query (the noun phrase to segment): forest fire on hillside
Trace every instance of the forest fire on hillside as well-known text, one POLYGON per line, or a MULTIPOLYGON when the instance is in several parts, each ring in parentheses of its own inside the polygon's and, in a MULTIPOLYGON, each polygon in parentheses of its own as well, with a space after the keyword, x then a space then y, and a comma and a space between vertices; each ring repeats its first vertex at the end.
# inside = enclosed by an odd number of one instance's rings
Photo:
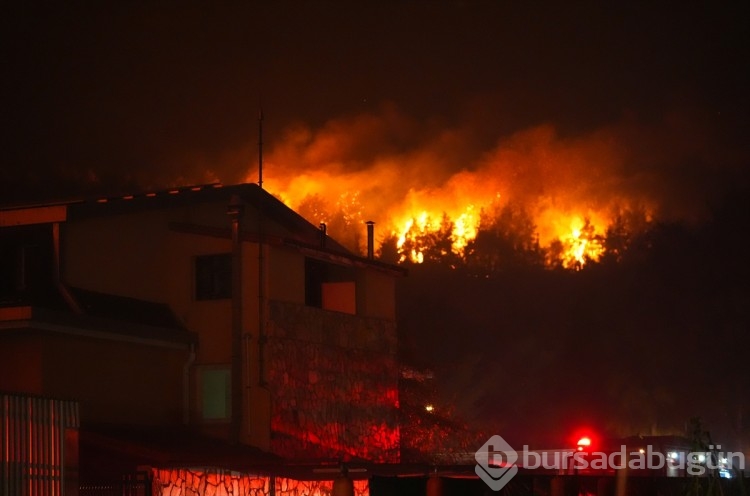
POLYGON ((308 180, 306 193, 301 196, 295 188, 271 190, 316 225, 323 222, 334 227, 335 235, 352 249, 362 252, 364 240, 361 233, 364 221, 375 217, 381 227, 380 244, 381 252, 388 243, 395 244, 398 262, 423 263, 427 257, 465 260, 478 250, 477 237, 481 231, 494 232, 502 238, 516 240, 514 250, 535 250, 541 254, 545 264, 550 267, 580 268, 590 261, 598 261, 606 251, 604 242, 608 229, 613 225, 612 212, 581 209, 564 210, 541 206, 524 207, 519 213, 524 217, 520 226, 509 223, 502 216, 509 205, 498 192, 491 198, 472 197, 471 191, 461 192, 465 199, 462 203, 455 200, 458 195, 456 191, 442 192, 432 191, 427 194, 411 190, 406 201, 384 212, 368 207, 363 191, 346 191, 330 201, 325 194, 331 187, 308 180))
MULTIPOLYGON (((553 126, 541 125, 479 143, 472 124, 448 125, 417 122, 389 106, 379 112, 333 119, 317 130, 301 125, 289 129, 266 155, 265 187, 313 223, 327 223, 329 234, 356 252, 365 253, 365 220, 376 222, 376 240, 382 259, 394 262, 444 262, 452 266, 460 264, 506 265, 511 258, 549 267, 578 269, 609 254, 619 257, 629 238, 644 231, 654 220, 665 214, 687 218, 695 214, 684 193, 655 173, 655 164, 679 162, 694 152, 694 142, 679 141, 668 155, 654 155, 652 144, 658 140, 670 144, 681 131, 682 120, 675 119, 648 126, 626 121, 576 136, 561 136, 553 126)), ((255 179, 254 171, 245 176, 249 182, 255 179)))

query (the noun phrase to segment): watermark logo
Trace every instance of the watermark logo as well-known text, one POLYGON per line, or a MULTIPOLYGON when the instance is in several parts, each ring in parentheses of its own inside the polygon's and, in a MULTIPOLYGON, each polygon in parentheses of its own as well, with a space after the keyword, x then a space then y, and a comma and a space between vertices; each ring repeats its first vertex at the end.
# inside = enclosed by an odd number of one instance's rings
POLYGON ((518 468, 516 465, 518 458, 516 451, 499 435, 493 435, 475 454, 475 459, 477 463, 475 470, 476 474, 494 491, 500 491, 518 472, 518 468))
POLYGON ((494 491, 500 491, 518 472, 520 468, 535 470, 540 469, 553 470, 559 474, 575 474, 584 471, 644 470, 659 471, 668 477, 689 475, 694 476, 702 476, 710 474, 731 478, 736 470, 743 471, 745 467, 745 458, 742 452, 721 452, 721 445, 709 445, 707 451, 682 451, 675 449, 661 450, 650 445, 634 450, 632 446, 620 445, 618 449, 602 451, 586 451, 569 448, 545 450, 531 450, 525 444, 522 451, 516 452, 500 435, 493 435, 475 454, 475 473, 494 491))

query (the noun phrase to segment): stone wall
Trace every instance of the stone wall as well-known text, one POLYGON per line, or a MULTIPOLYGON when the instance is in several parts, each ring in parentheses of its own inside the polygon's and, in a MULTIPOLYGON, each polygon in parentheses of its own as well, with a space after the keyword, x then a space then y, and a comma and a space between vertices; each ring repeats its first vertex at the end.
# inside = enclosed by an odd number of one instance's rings
POLYGON ((288 303, 271 302, 268 333, 269 381, 272 398, 272 452, 291 459, 362 459, 379 462, 399 462, 397 339, 395 325, 392 321, 365 318, 288 303))
MULTIPOLYGON (((272 482, 274 486, 273 496, 327 496, 332 495, 333 481, 303 481, 282 477, 274 477, 266 475, 250 474, 213 469, 152 469, 152 496, 270 496, 272 482)), ((369 484, 367 480, 354 481, 354 496, 369 496, 369 484)))

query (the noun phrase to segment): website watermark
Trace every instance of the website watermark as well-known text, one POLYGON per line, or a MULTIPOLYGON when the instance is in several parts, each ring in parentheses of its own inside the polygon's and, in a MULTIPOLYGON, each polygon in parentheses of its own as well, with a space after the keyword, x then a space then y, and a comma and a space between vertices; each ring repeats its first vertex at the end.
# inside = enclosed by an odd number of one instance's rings
POLYGON ((543 469, 556 471, 560 473, 578 473, 586 471, 635 470, 663 471, 667 475, 680 473, 695 476, 702 476, 713 472, 722 476, 731 476, 732 470, 745 470, 745 458, 743 452, 723 452, 720 445, 709 445, 706 451, 691 451, 675 449, 656 449, 650 445, 637 449, 621 444, 618 450, 602 451, 587 451, 571 449, 532 450, 525 444, 522 451, 515 451, 500 435, 494 435, 475 454, 476 465, 475 472, 493 491, 500 491, 518 472, 519 468, 534 470, 543 469))
POLYGON ((499 435, 494 435, 476 452, 475 457, 477 464, 475 468, 475 472, 493 491, 500 491, 518 472, 518 467, 516 463, 518 460, 518 455, 512 447, 499 435))

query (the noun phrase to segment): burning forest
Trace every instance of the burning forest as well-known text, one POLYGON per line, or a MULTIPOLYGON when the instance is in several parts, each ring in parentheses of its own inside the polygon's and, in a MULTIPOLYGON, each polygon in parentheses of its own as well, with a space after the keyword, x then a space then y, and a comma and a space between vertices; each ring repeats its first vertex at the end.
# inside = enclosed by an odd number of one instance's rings
MULTIPOLYGON (((426 261, 493 271, 521 264, 580 269, 592 262, 620 258, 633 238, 643 234, 654 222, 675 220, 693 222, 706 215, 695 196, 710 197, 713 184, 704 184, 705 191, 696 191, 698 184, 674 183, 663 174, 664 166, 677 167, 686 157, 714 153, 707 129, 696 129, 687 116, 672 115, 660 122, 644 126, 631 119, 582 135, 563 136, 552 125, 540 125, 499 137, 488 137, 486 130, 476 131, 477 124, 450 126, 433 123, 421 124, 388 104, 377 113, 337 118, 314 130, 302 124, 289 128, 270 150, 266 159, 266 187, 314 224, 325 223, 329 232, 355 252, 364 253, 364 222, 372 219, 377 225, 380 257, 390 262, 419 264, 426 261)), ((251 170, 245 180, 254 181, 257 173, 251 170)))
MULTIPOLYGON (((724 405, 731 416, 742 415, 747 402, 736 394, 747 386, 741 372, 742 351, 726 344, 747 339, 735 333, 746 317, 731 303, 745 297, 735 274, 748 272, 745 258, 735 251, 744 225, 742 188, 727 196, 733 177, 740 177, 737 157, 726 151, 710 126, 690 112, 675 112, 648 123, 629 117, 586 133, 565 133, 550 125, 538 125, 506 134, 492 134, 475 121, 449 127, 445 122, 420 123, 387 104, 378 113, 343 116, 315 129, 301 124, 291 127, 268 149, 264 185, 314 224, 325 223, 329 234, 356 252, 365 253, 364 222, 375 221, 380 259, 411 267, 398 293, 402 359, 435 370, 435 412, 449 412, 446 422, 465 422, 481 432, 501 432, 520 442, 565 442, 559 436, 585 423, 614 435, 679 433, 688 416, 702 416, 722 434, 737 439, 747 435, 740 422, 725 419, 712 405, 724 405), (726 381, 687 364, 703 354, 696 346, 720 360, 726 381)), ((255 180, 253 167, 244 179, 255 180)))

